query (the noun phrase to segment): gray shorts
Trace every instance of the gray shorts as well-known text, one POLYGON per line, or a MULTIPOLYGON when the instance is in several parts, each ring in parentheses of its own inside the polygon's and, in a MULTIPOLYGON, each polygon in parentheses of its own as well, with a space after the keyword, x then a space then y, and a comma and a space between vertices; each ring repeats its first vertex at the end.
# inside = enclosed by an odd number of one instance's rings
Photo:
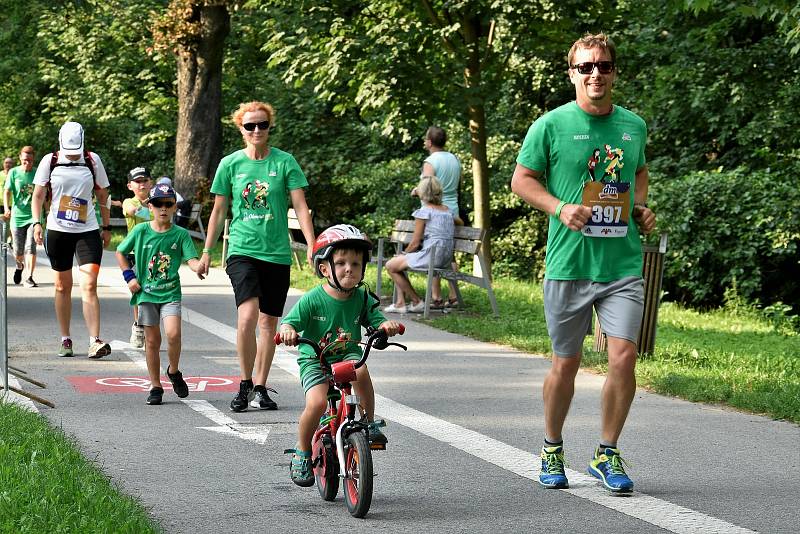
POLYGON ((36 244, 34 238, 34 224, 29 224, 21 227, 13 227, 12 231, 14 255, 17 257, 23 256, 23 254, 36 255, 36 244))
POLYGON ((170 316, 181 316, 181 301, 177 301, 166 303, 157 303, 145 302, 139 304, 139 308, 138 323, 143 326, 159 326, 161 319, 170 316))
POLYGON ((593 306, 596 311, 601 327, 607 336, 624 339, 637 344, 642 319, 644 298, 644 285, 642 277, 627 277, 616 281, 605 283, 593 282, 589 280, 544 280, 544 306, 546 321, 554 355, 562 357, 574 356, 581 353, 584 339, 590 329, 593 306))

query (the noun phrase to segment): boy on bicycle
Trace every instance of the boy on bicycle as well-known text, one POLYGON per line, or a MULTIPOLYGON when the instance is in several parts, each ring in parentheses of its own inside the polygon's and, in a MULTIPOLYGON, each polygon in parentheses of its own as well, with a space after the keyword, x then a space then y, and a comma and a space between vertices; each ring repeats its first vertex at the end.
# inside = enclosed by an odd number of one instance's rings
MULTIPOLYGON (((306 293, 282 320, 280 330, 281 342, 290 346, 297 345, 298 331, 305 337, 317 341, 321 348, 333 343, 341 345, 327 352, 328 362, 333 363, 346 360, 359 360, 363 353, 358 343, 361 339, 361 327, 383 328, 391 337, 399 331, 400 324, 395 321, 388 321, 378 309, 378 300, 362 284, 366 267, 371 254, 372 244, 357 227, 342 224, 330 227, 319 235, 314 244, 313 257, 315 274, 328 280, 306 293)), ((299 422, 297 444, 290 465, 291 480, 297 485, 307 487, 315 484, 311 463, 311 441, 320 419, 327 407, 328 383, 314 350, 306 345, 300 345, 298 361, 301 381, 305 392, 306 405, 299 422)), ((384 423, 374 421, 374 390, 367 366, 358 369, 353 385, 362 402, 362 406, 369 422, 369 436, 373 443, 385 445, 387 439, 379 429, 384 423)))
POLYGON ((181 291, 179 268, 182 262, 186 261, 191 269, 197 273, 198 256, 195 246, 186 229, 171 224, 177 208, 175 191, 168 185, 160 184, 153 188, 144 204, 149 205, 152 217, 149 222, 135 225, 117 248, 116 256, 124 278, 132 295, 131 304, 139 306, 139 322, 144 328, 146 362, 152 387, 145 403, 152 405, 162 404, 163 390, 160 378, 160 358, 159 353, 162 339, 160 325, 162 321, 167 340, 168 364, 165 372, 177 396, 181 398, 188 396, 188 387, 179 369, 181 346, 181 291), (126 256, 132 252, 135 258, 135 272, 126 256))

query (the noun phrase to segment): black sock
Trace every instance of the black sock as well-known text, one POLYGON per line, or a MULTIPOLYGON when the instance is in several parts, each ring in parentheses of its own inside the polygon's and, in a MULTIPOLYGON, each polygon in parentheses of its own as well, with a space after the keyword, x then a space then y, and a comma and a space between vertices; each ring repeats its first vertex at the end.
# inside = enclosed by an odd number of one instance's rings
POLYGON ((617 445, 616 444, 612 445, 608 444, 604 444, 603 442, 600 442, 599 446, 599 450, 604 453, 606 448, 616 449, 617 447, 617 445))
POLYGON ((544 441, 544 446, 547 447, 563 446, 563 439, 560 440, 556 442, 552 442, 545 438, 544 441))

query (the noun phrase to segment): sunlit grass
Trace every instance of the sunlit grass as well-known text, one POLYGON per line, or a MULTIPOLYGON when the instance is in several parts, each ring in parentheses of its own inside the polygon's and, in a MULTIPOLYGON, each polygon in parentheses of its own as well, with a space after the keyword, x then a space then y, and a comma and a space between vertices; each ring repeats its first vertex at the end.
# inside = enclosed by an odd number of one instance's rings
POLYGON ((54 429, 39 415, 25 411, 16 405, 0 402, 0 531, 9 533, 78 532, 156 533, 162 531, 150 518, 143 507, 133 498, 123 495, 101 471, 81 456, 74 443, 59 430, 54 429))

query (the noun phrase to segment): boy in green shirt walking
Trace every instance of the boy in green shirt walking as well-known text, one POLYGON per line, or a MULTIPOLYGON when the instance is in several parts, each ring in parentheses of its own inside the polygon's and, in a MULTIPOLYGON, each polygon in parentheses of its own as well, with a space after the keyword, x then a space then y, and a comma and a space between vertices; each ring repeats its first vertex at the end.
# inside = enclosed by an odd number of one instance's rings
POLYGON ((181 346, 181 289, 178 269, 185 260, 191 269, 197 273, 198 256, 193 242, 186 229, 171 224, 177 207, 175 191, 169 186, 161 184, 152 189, 145 203, 150 205, 152 220, 145 224, 136 225, 117 248, 116 254, 118 262, 132 295, 131 304, 139 306, 139 322, 144 328, 146 361, 151 384, 147 404, 157 405, 162 403, 163 389, 160 378, 160 363, 159 352, 162 340, 159 323, 163 322, 169 360, 166 373, 176 394, 182 398, 188 396, 188 387, 179 369, 181 346), (131 267, 126 256, 132 252, 135 258, 136 270, 131 267))

